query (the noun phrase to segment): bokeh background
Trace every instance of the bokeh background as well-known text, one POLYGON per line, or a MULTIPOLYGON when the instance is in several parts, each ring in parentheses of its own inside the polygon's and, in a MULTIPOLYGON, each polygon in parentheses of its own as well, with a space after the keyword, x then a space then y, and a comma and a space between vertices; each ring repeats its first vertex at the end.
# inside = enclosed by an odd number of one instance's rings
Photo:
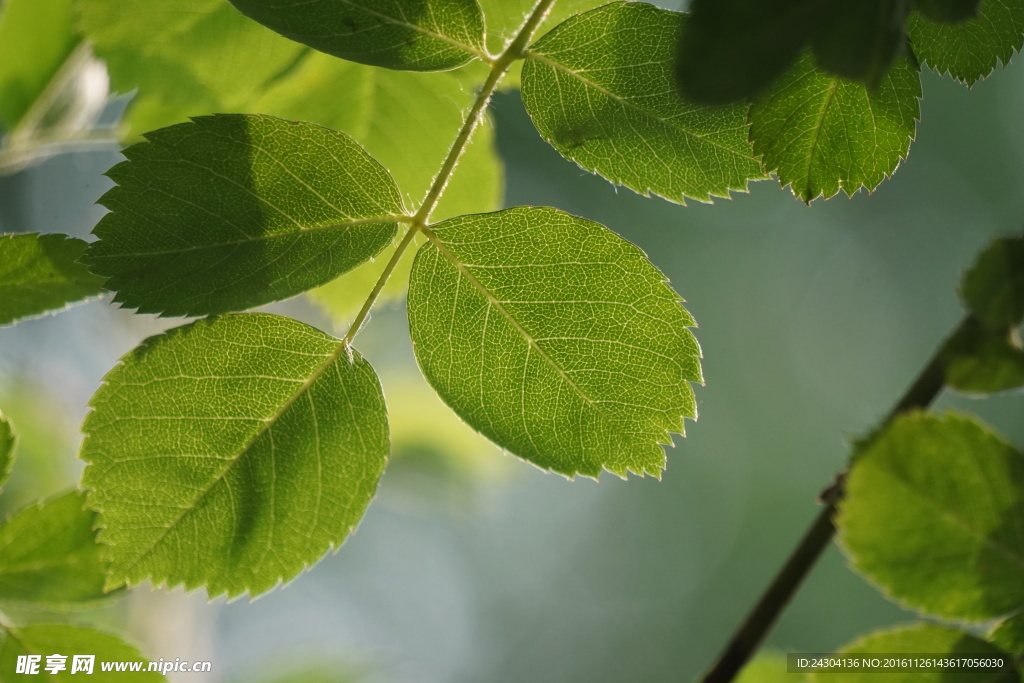
MULTIPOLYGON (((709 665, 817 512, 815 498, 843 465, 850 442, 884 415, 962 315, 955 290, 959 275, 991 237, 1024 228, 1024 66, 1019 60, 971 90, 925 72, 921 123, 909 158, 880 189, 805 206, 771 180, 731 199, 683 207, 618 189, 561 158, 536 135, 515 91, 494 100, 498 150, 506 166, 506 205, 552 205, 603 223, 644 250, 672 282, 699 323, 707 386, 697 390, 700 416, 671 450, 664 478, 567 481, 495 450, 452 419, 416 376, 401 303, 378 309, 356 344, 380 372, 393 413, 396 451, 366 518, 344 547, 283 588, 249 603, 141 587, 103 609, 49 618, 92 623, 123 633, 152 657, 212 660, 214 672, 176 678, 209 681, 314 680, 400 683, 690 681, 709 665)), ((0 500, 4 513, 75 485, 82 466, 75 458, 88 399, 109 367, 145 337, 178 323, 117 310, 104 299, 0 331, 0 404, 22 435, 14 478, 0 500)), ((113 149, 62 155, 0 180, 0 232, 63 232, 86 238, 104 210, 93 203, 111 184, 101 173, 121 157, 113 149)), ((848 569, 840 552, 831 547, 770 637, 769 646, 783 651, 828 652, 869 629, 915 620, 848 569)), ((1024 447, 1024 401, 1019 393, 978 400, 946 393, 938 406, 973 411, 1024 447)), ((320 310, 302 298, 267 307, 330 331, 333 324, 320 310)))

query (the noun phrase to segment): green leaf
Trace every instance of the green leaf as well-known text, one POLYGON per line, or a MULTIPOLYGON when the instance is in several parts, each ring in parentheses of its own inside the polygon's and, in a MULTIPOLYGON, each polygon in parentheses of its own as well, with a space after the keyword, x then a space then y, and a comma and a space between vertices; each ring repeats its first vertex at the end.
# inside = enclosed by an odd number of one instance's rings
POLYGON ((822 12, 819 0, 694 0, 690 6, 691 20, 686 23, 680 39, 676 72, 679 84, 685 94, 695 101, 716 104, 730 103, 756 96, 786 71, 795 61, 820 21, 822 12))
POLYGON ((996 240, 981 253, 964 276, 960 286, 960 294, 967 308, 990 329, 1001 330, 1020 325, 1024 317, 1024 237, 1005 237, 996 240))
POLYGON ((977 18, 954 24, 935 24, 915 12, 908 19, 908 32, 913 50, 917 58, 939 73, 947 74, 969 86, 989 75, 999 63, 1006 65, 1014 53, 1021 50, 1024 39, 1024 0, 983 0, 977 18))
POLYGON ((970 393, 993 393, 1024 386, 1024 353, 1014 332, 1009 330, 995 331, 987 329, 979 322, 972 320, 947 342, 943 350, 947 385, 960 391, 970 393))
MULTIPOLYGON (((989 643, 964 632, 948 627, 924 623, 892 629, 876 631, 865 635, 844 647, 840 652, 853 655, 866 654, 901 654, 905 655, 924 654, 934 655, 953 654, 977 654, 983 656, 1000 655, 1004 653, 989 643)), ((840 680, 844 683, 878 683, 883 680, 887 683, 937 683, 953 680, 964 683, 1020 683, 1019 673, 1012 670, 975 669, 963 670, 950 675, 950 671, 922 672, 909 672, 889 669, 881 676, 877 670, 865 673, 845 673, 840 676, 823 672, 810 673, 810 680, 816 683, 823 683, 840 680)))
MULTIPOLYGON (((348 133, 389 170, 402 190, 407 206, 416 207, 421 203, 461 126, 475 94, 450 73, 420 74, 378 69, 313 53, 290 78, 283 80, 255 104, 254 109, 286 118, 313 121, 348 133), (311 92, 346 94, 341 107, 337 98, 310 97, 311 92)), ((461 214, 489 212, 500 208, 503 191, 503 168, 494 146, 494 129, 489 117, 476 130, 431 217, 433 221, 461 214)), ((329 283, 308 292, 311 299, 328 312, 337 324, 347 323, 356 314, 393 253, 395 243, 390 244, 379 255, 329 283)), ((404 297, 413 255, 411 250, 383 289, 379 303, 404 297)))
POLYGON ((696 417, 696 406, 689 382, 700 382, 699 348, 688 328, 695 324, 661 273, 651 265, 641 251, 602 226, 553 209, 519 207, 495 213, 454 218, 429 228, 431 241, 416 256, 411 275, 408 308, 415 355, 429 383, 464 420, 501 447, 544 468, 570 476, 577 474, 595 477, 604 469, 624 477, 628 472, 659 475, 666 462, 661 444, 670 444, 670 432, 683 433, 683 416, 696 417))
POLYGON ((0 600, 38 605, 61 606, 98 600, 105 597, 106 563, 100 559, 101 546, 95 540, 95 513, 84 509, 85 497, 82 492, 72 491, 45 503, 25 508, 0 526, 0 600))
POLYGON ((246 111, 267 85, 284 72, 307 50, 240 15, 232 6, 222 0, 77 0, 81 27, 93 45, 97 55, 105 60, 115 90, 125 93, 138 89, 124 121, 128 138, 196 116, 217 112, 246 111))
POLYGON ((672 72, 673 53, 685 16, 642 3, 614 2, 566 21, 529 48, 523 70, 522 97, 527 110, 542 136, 564 156, 585 168, 644 195, 651 192, 680 204, 688 197, 707 202, 712 196, 728 197, 731 190, 745 190, 748 180, 765 177, 758 161, 754 158, 748 138, 745 106, 708 107, 687 102, 676 92, 672 72))
POLYGON ((858 454, 846 484, 846 495, 837 521, 841 542, 855 567, 899 602, 929 614, 960 621, 989 619, 1024 607, 1024 455, 972 419, 951 414, 941 417, 918 413, 896 419, 858 454))
POLYGON ((1024 613, 1019 613, 999 623, 989 635, 988 640, 1006 652, 1014 655, 1019 663, 1024 663, 1024 613))
POLYGON ((143 670, 148 666, 148 660, 135 648, 127 644, 118 637, 89 628, 67 625, 45 624, 36 624, 18 628, 11 627, 0 630, 5 636, 0 647, 0 672, 15 672, 18 656, 31 655, 40 655, 38 676, 16 676, 28 680, 41 676, 44 680, 70 683, 91 678, 82 671, 72 674, 73 655, 95 655, 91 680, 155 683, 167 680, 160 673, 151 671, 106 673, 101 673, 101 662, 143 662, 143 670), (66 669, 54 674, 48 673, 46 669, 48 655, 66 655, 66 669))
POLYGON ((485 56, 483 19, 480 6, 475 0, 288 0, 230 0, 243 14, 289 38, 331 55, 370 65, 411 71, 431 71, 452 69, 467 63, 475 57, 485 56))
POLYGON ((818 67, 831 74, 860 81, 873 90, 878 87, 895 59, 905 51, 907 40, 905 24, 909 7, 909 0, 842 0, 830 2, 825 19, 811 41, 818 67))
POLYGON ((0 125, 12 129, 18 125, 54 78, 80 41, 74 26, 73 0, 6 0, 0 4, 0 125))
POLYGON ((922 16, 930 21, 941 23, 958 23, 978 16, 982 0, 914 0, 914 7, 921 12, 922 16))
POLYGON ((16 436, 9 421, 5 418, 2 412, 0 412, 0 491, 2 491, 3 487, 10 475, 11 469, 14 459, 14 448, 16 441, 16 436))
POLYGON ((87 462, 82 485, 90 490, 89 505, 100 513, 101 541, 109 545, 106 557, 111 563, 108 588, 152 578, 153 584, 205 586, 211 595, 259 594, 292 577, 343 541, 361 517, 376 488, 389 451, 386 412, 378 380, 364 359, 342 342, 294 320, 266 314, 238 314, 203 320, 148 339, 111 371, 90 403, 94 410, 86 417, 81 458, 87 462))
POLYGON ((99 200, 111 210, 93 231, 101 240, 91 245, 84 258, 94 272, 110 278, 105 286, 118 292, 114 300, 143 312, 158 312, 164 315, 200 315, 243 309, 289 297, 325 283, 378 253, 391 241, 403 210, 400 194, 388 172, 345 134, 312 124, 251 115, 218 115, 148 133, 147 141, 124 150, 127 160, 107 172, 118 185, 99 200))
POLYGON ((920 82, 918 72, 907 59, 900 60, 891 68, 877 91, 869 91, 864 85, 828 75, 816 69, 810 56, 805 54, 794 67, 753 103, 750 111, 751 133, 755 153, 761 155, 768 170, 777 174, 782 185, 790 185, 794 194, 808 203, 819 196, 832 197, 841 189, 851 195, 862 187, 872 190, 894 172, 899 163, 907 155, 919 115, 920 82))
POLYGON ((93 275, 76 262, 88 245, 83 241, 60 234, 23 233, 0 235, 0 326, 25 318, 60 309, 102 293, 103 278, 93 275))

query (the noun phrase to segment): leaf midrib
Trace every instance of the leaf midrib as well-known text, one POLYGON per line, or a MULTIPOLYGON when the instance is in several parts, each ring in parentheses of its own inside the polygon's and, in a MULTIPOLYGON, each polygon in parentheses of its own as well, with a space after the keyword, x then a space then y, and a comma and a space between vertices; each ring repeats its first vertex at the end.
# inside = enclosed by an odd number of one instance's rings
POLYGON ((280 407, 240 448, 236 455, 225 461, 227 464, 193 500, 189 506, 183 508, 180 514, 166 526, 163 532, 141 553, 128 565, 122 571, 124 581, 130 581, 128 573, 151 555, 154 551, 181 521, 196 509, 199 504, 210 494, 214 487, 224 479, 232 468, 242 459, 253 445, 268 432, 291 406, 308 391, 317 380, 348 350, 351 358, 351 348, 342 340, 338 340, 338 346, 325 359, 280 407))
POLYGON ((747 161, 756 163, 754 156, 745 154, 722 144, 703 134, 691 130, 674 121, 664 119, 661 115, 638 105, 627 99, 610 91, 605 88, 582 76, 580 72, 572 69, 538 52, 528 50, 524 53, 528 59, 532 59, 557 69, 575 78, 584 84, 629 107, 646 115, 667 126, 678 129, 683 133, 747 161))
POLYGON ((381 13, 355 3, 350 0, 340 0, 341 3, 353 8, 371 15, 390 23, 404 27, 449 44, 485 61, 489 60, 489 56, 483 51, 479 49, 465 44, 449 36, 431 31, 424 27, 406 22, 386 14, 381 13))

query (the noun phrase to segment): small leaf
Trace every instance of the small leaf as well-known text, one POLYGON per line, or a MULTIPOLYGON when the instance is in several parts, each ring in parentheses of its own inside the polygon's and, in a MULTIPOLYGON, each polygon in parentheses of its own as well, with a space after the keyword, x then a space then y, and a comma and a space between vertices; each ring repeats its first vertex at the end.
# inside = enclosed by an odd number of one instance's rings
POLYGON ((527 110, 542 136, 566 157, 590 171, 645 195, 651 192, 680 204, 688 197, 707 202, 712 196, 727 197, 732 190, 745 190, 748 180, 764 178, 760 163, 754 158, 748 138, 744 106, 708 107, 687 102, 675 90, 672 71, 673 53, 685 15, 659 9, 644 3, 614 2, 566 21, 529 48, 523 70, 522 97, 527 110))
MULTIPOLYGON (((939 625, 922 623, 914 625, 872 632, 861 637, 841 649, 841 653, 853 655, 882 655, 889 654, 909 656, 918 654, 937 655, 961 655, 976 654, 982 657, 1006 655, 991 644, 962 631, 939 625)), ((819 671, 809 675, 812 683, 823 683, 840 680, 844 683, 878 683, 883 680, 887 683, 940 683, 952 680, 964 683, 1020 683, 1019 673, 1011 669, 994 670, 990 668, 966 668, 951 674, 950 670, 926 672, 915 672, 886 669, 884 674, 880 675, 877 669, 869 672, 834 674, 819 671)))
POLYGON ((403 209, 399 192, 388 172, 347 135, 317 125, 252 115, 217 115, 151 132, 146 141, 123 151, 127 159, 107 173, 118 185, 100 199, 111 210, 93 231, 101 240, 91 245, 84 258, 94 272, 109 277, 106 287, 118 291, 114 300, 142 312, 158 312, 164 315, 201 315, 244 309, 292 296, 329 281, 378 253, 392 240, 403 209))
POLYGON ((0 128, 12 129, 19 124, 50 83, 81 40, 75 29, 73 8, 74 0, 6 0, 0 4, 0 128))
POLYGON ((951 414, 941 417, 918 413, 898 418, 858 454, 847 481, 845 497, 838 520, 841 541, 854 566, 896 600, 931 615, 962 621, 994 618, 1024 607, 1024 455, 972 419, 951 414))
POLYGON ((23 233, 0 235, 0 325, 8 324, 23 318, 65 308, 69 305, 102 294, 103 279, 92 274, 76 262, 88 245, 84 241, 59 234, 23 233))
POLYGON ((712 104, 724 104, 752 98, 760 93, 791 67, 821 21, 823 12, 820 0, 694 0, 691 5, 691 19, 685 25, 680 39, 676 73, 681 90, 694 101, 712 104))
POLYGON ((78 0, 76 4, 82 27, 98 56, 104 59, 115 91, 127 93, 137 89, 122 124, 126 129, 126 139, 133 139, 147 131, 184 121, 189 117, 218 112, 252 111, 250 103, 273 81, 287 71, 307 50, 240 15, 238 11, 222 0, 78 0))
POLYGON ((106 557, 111 563, 108 588, 151 578, 154 584, 206 586, 210 596, 248 592, 254 596, 288 580, 342 542, 354 528, 375 491, 389 451, 386 412, 380 387, 372 368, 355 351, 330 336, 291 319, 265 314, 238 314, 203 320, 148 339, 111 371, 90 403, 94 410, 86 417, 81 458, 88 463, 82 485, 91 490, 88 504, 100 513, 101 541, 109 545, 106 557))
POLYGON ((5 418, 2 412, 0 412, 0 491, 2 491, 3 487, 10 475, 11 469, 14 459, 14 446, 16 442, 16 436, 9 421, 5 418))
POLYGON ((762 155, 766 167, 777 174, 782 185, 790 185, 794 194, 808 203, 819 196, 832 197, 841 189, 851 195, 862 187, 872 190, 895 171, 899 163, 907 155, 919 115, 920 81, 916 69, 904 58, 891 68, 877 91, 871 92, 864 85, 828 75, 816 69, 810 56, 805 54, 794 67, 753 103, 750 111, 751 133, 755 153, 762 155))
POLYGON ((961 297, 969 310, 981 321, 992 330, 1003 330, 1020 325, 1024 317, 1024 237, 1005 237, 996 240, 981 253, 964 276, 960 286, 961 297))
POLYGON ((118 637, 89 628, 67 625, 45 624, 35 624, 19 628, 6 627, 6 633, 0 648, 0 672, 15 672, 19 656, 36 655, 41 657, 38 674, 45 680, 67 683, 91 679, 82 671, 72 673, 74 655, 95 655, 92 673, 96 681, 118 681, 146 683, 159 683, 167 680, 159 672, 147 671, 148 661, 137 649, 127 644, 118 637), (101 662, 142 662, 142 672, 121 671, 113 675, 102 673, 101 662), (54 654, 66 656, 65 669, 55 674, 46 671, 47 657, 54 654))
POLYGON ((841 0, 831 2, 825 19, 811 41, 818 67, 831 74, 863 82, 871 91, 878 87, 895 59, 905 51, 907 41, 906 20, 910 0, 841 0))
POLYGON ((431 71, 452 69, 465 64, 475 57, 484 55, 484 29, 481 8, 475 0, 298 0, 230 0, 243 14, 289 38, 331 55, 366 64, 404 70, 431 71))
POLYGON ((1024 386, 1024 353, 1013 331, 1004 330, 1000 332, 987 329, 980 323, 973 319, 944 346, 946 384, 960 391, 970 393, 994 393, 1024 386))
POLYGON ((38 606, 61 606, 94 601, 105 597, 104 587, 107 567, 100 557, 101 547, 96 541, 94 529, 96 514, 84 509, 85 497, 82 492, 72 491, 46 503, 25 508, 0 526, 0 600, 32 604, 38 606))
POLYGON ((661 274, 649 263, 641 251, 602 226, 553 209, 519 207, 495 213, 453 218, 430 228, 431 242, 419 250, 412 269, 408 302, 410 329, 418 362, 430 384, 465 421, 500 446, 540 467, 571 476, 578 474, 595 477, 604 469, 624 477, 629 472, 658 475, 666 463, 661 444, 670 444, 670 432, 683 433, 683 417, 696 417, 696 408, 690 382, 700 382, 699 348, 688 328, 695 324, 661 274))
POLYGON ((988 640, 1006 652, 1015 656, 1018 662, 1024 663, 1024 613, 1019 613, 1000 622, 989 635, 988 640))
POLYGON ((978 17, 954 24, 937 24, 914 12, 908 20, 908 31, 913 51, 918 59, 937 72, 947 74, 969 86, 989 75, 999 63, 1006 65, 1014 53, 1021 50, 1024 39, 1024 0, 983 0, 978 17))
POLYGON ((982 0, 914 0, 914 6, 927 20, 939 23, 958 23, 978 16, 982 0))

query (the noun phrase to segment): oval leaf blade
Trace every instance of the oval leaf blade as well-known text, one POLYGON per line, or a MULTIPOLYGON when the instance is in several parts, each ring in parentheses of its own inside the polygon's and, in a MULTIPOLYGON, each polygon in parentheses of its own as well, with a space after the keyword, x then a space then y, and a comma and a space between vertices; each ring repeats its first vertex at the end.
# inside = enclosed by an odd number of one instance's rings
POLYGON ((94 272, 110 278, 105 286, 118 292, 114 300, 142 312, 196 316, 244 309, 293 296, 327 282, 379 253, 393 238, 404 207, 397 187, 388 172, 347 135, 313 124, 287 121, 269 116, 216 115, 148 133, 148 141, 125 149, 126 160, 107 172, 118 185, 100 199, 110 211, 93 231, 101 239, 90 246, 84 258, 94 272))
POLYGON ((84 241, 61 234, 23 233, 0 235, 0 325, 63 308, 70 304, 101 294, 103 290, 103 279, 92 274, 76 262, 88 245, 84 241))
POLYGON ((48 502, 23 509, 0 526, 0 600, 44 606, 64 606, 75 603, 91 602, 105 597, 106 564, 100 557, 101 547, 96 541, 94 529, 96 514, 84 509, 85 495, 78 491, 72 491, 48 502))
POLYGON ((352 61, 399 70, 430 71, 453 69, 478 56, 485 56, 482 12, 477 0, 300 0, 229 0, 243 14, 289 38, 323 52, 352 61))
POLYGON ((1015 52, 1019 52, 1024 44, 1024 0, 983 0, 976 17, 953 24, 934 23, 916 12, 911 14, 908 21, 908 32, 912 48, 917 58, 939 73, 946 74, 969 86, 991 74, 999 63, 1007 65, 1015 52))
POLYGON ((499 212, 454 218, 431 227, 430 240, 416 256, 410 278, 409 307, 410 329, 418 362, 431 385, 466 422, 505 449, 542 467, 570 476, 577 474, 595 477, 604 469, 624 477, 628 472, 659 475, 666 461, 661 445, 670 443, 670 432, 683 433, 683 416, 695 418, 696 408, 690 382, 701 382, 698 344, 688 329, 695 324, 663 277, 640 250, 602 226, 553 209, 520 207, 499 212))
POLYGON ((888 71, 877 90, 871 92, 861 83, 844 80, 817 70, 808 53, 751 105, 751 134, 755 152, 762 156, 767 169, 777 174, 782 186, 790 185, 794 194, 807 203, 821 196, 829 199, 842 189, 850 196, 864 186, 870 191, 893 173, 907 154, 916 129, 921 92, 919 74, 906 58, 897 60, 888 71))
POLYGON ((88 504, 100 513, 101 541, 109 545, 110 587, 151 578, 155 584, 206 586, 210 595, 259 594, 292 577, 341 543, 357 523, 373 495, 389 449, 386 411, 377 377, 363 358, 338 340, 294 320, 266 314, 239 314, 199 321, 147 340, 114 368, 92 400, 81 456, 88 463, 82 485, 91 490, 88 504))
POLYGON ((859 453, 847 481, 846 494, 837 522, 841 541, 855 567, 900 602, 932 615, 958 620, 985 620, 1024 608, 1024 455, 972 419, 951 414, 941 417, 925 414, 912 414, 895 420, 859 453))
POLYGON ((522 95, 524 103, 540 134, 563 155, 586 169, 644 195, 652 193, 681 204, 687 197, 708 202, 712 196, 727 197, 732 190, 745 191, 748 180, 764 178, 760 163, 754 157, 748 137, 745 104, 716 107, 692 104, 678 94, 673 75, 674 52, 685 17, 679 13, 659 9, 644 3, 615 2, 567 20, 529 48, 523 70, 522 95))
POLYGON ((960 296, 971 313, 989 328, 995 330, 1003 330, 1020 325, 1024 317, 1024 236, 998 238, 982 252, 965 274, 960 285, 960 296))

